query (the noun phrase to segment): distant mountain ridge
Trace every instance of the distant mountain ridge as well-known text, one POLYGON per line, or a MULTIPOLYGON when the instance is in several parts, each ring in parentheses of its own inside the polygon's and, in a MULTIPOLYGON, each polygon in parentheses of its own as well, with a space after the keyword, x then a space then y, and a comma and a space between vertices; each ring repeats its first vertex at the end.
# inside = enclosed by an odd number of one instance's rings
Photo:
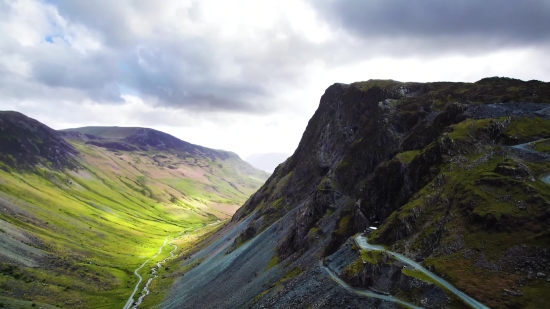
POLYGON ((208 157, 212 159, 218 158, 223 160, 232 155, 237 155, 227 151, 213 149, 189 143, 171 135, 154 129, 138 127, 118 127, 85 127, 59 130, 63 136, 81 139, 85 139, 87 143, 106 148, 130 151, 139 149, 145 151, 150 147, 157 150, 175 150, 187 152, 196 155, 208 157), (72 132, 77 132, 83 134, 80 136, 72 132))

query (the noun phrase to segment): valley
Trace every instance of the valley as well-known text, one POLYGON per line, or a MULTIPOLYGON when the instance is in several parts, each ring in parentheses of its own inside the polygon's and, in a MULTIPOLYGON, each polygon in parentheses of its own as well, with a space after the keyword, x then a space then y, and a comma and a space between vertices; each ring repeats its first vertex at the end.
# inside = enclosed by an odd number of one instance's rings
POLYGON ((151 141, 173 142, 173 148, 145 145, 124 150, 106 148, 87 143, 88 138, 77 132, 62 135, 20 114, 1 112, 0 123, 4 131, 0 138, 3 158, 0 165, 0 302, 8 307, 46 304, 61 308, 123 308, 135 288, 140 296, 144 284, 152 275, 149 271, 155 264, 171 255, 172 246, 163 246, 164 240, 170 240, 181 249, 175 254, 181 254, 193 244, 199 235, 213 232, 228 219, 239 205, 264 182, 267 174, 256 170, 232 153, 185 144, 189 148, 183 149, 177 139, 157 131, 151 141), (143 282, 133 272, 140 267, 137 273, 143 278, 143 282), (15 141, 29 141, 28 146, 15 141))
POLYGON ((280 164, 270 176, 251 167, 233 153, 192 145, 155 130, 140 128, 89 127, 53 132, 19 115, 2 115, 0 175, 1 302, 28 307, 30 302, 49 308, 450 308, 547 308, 550 302, 545 292, 550 286, 550 188, 549 184, 550 88, 548 83, 501 78, 487 78, 474 83, 401 83, 390 79, 332 85, 326 90, 293 155, 280 164))

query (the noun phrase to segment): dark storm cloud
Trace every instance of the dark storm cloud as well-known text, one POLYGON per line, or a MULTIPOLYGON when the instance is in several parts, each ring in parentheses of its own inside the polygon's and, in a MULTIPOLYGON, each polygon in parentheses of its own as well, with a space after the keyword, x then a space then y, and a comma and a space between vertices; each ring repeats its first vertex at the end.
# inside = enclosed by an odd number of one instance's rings
POLYGON ((519 1, 489 0, 464 0, 452 1, 430 0, 380 0, 358 1, 353 0, 325 1, 312 1, 311 3, 329 23, 341 28, 355 36, 367 40, 405 40, 411 44, 413 48, 421 48, 442 51, 452 49, 468 51, 502 47, 524 47, 528 45, 548 45, 550 41, 550 0, 525 0, 519 1))

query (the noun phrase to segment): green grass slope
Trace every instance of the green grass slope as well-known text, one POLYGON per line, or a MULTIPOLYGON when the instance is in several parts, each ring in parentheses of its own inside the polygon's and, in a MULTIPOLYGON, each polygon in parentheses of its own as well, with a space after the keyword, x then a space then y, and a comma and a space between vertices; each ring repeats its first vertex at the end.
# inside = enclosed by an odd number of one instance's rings
MULTIPOLYGON (((80 167, 72 169, 54 169, 45 164, 36 164, 34 168, 18 169, 17 164, 0 162, 0 304, 10 307, 17 306, 24 308, 32 305, 50 308, 44 304, 61 308, 123 308, 138 280, 133 271, 158 252, 164 241, 202 228, 208 224, 229 218, 238 208, 266 180, 266 175, 245 164, 235 155, 223 159, 192 156, 174 152, 150 149, 146 151, 115 151, 87 144, 83 141, 68 140, 79 153, 74 159, 80 167)), ((158 261, 168 256, 171 247, 167 246, 158 256, 143 267, 140 272, 144 279, 136 298, 149 277, 149 269, 158 261)), ((187 237, 178 241, 179 247, 185 247, 187 237)))

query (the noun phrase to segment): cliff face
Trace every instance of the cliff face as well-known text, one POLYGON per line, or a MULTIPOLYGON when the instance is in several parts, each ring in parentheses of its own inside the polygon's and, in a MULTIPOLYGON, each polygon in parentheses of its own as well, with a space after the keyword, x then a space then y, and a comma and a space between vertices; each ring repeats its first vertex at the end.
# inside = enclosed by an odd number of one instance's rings
MULTIPOLYGON (((460 307, 465 305, 445 289, 412 270, 403 270, 403 264, 385 255, 370 256, 368 252, 358 250, 350 237, 372 226, 379 228, 367 236, 370 242, 378 243, 417 261, 472 297, 491 307, 497 308, 550 306, 548 298, 537 293, 550 287, 546 277, 550 270, 548 250, 550 246, 550 187, 545 177, 550 171, 550 142, 543 139, 550 138, 550 100, 550 84, 536 81, 525 82, 506 78, 487 78, 474 83, 405 83, 375 80, 348 85, 335 84, 327 89, 294 154, 277 168, 265 185, 246 202, 233 218, 235 224, 246 218, 246 225, 227 250, 237 262, 242 246, 254 247, 259 236, 269 232, 277 241, 273 249, 275 253, 270 267, 256 267, 260 273, 277 277, 273 272, 280 272, 279 281, 261 276, 248 283, 267 287, 253 299, 243 298, 242 302, 255 307, 290 306, 299 298, 313 307, 327 307, 318 294, 322 292, 366 304, 373 300, 334 287, 334 280, 314 292, 306 291, 314 278, 326 277, 317 261, 322 260, 326 266, 351 285, 388 293, 415 305, 425 307, 460 307)), ((235 263, 231 268, 236 277, 245 271, 235 263)))

